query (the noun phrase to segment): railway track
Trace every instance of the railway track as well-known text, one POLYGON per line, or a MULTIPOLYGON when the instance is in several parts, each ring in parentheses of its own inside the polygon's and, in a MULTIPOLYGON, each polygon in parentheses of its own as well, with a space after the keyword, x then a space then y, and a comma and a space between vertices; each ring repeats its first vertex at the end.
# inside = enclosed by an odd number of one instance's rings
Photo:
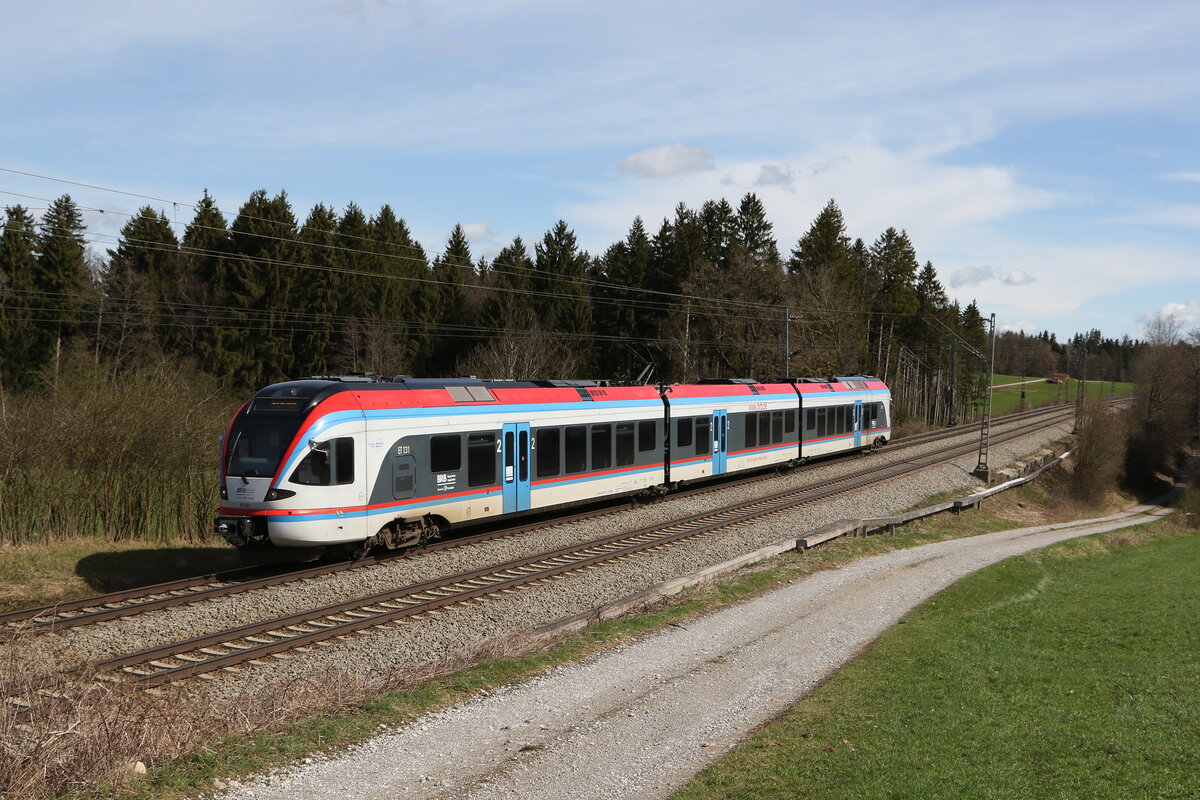
MULTIPOLYGON (((857 489, 867 483, 896 478, 974 452, 976 444, 966 443, 899 462, 874 464, 853 473, 709 511, 492 566, 355 599, 320 608, 94 662, 31 681, 32 691, 41 697, 30 698, 30 686, 23 687, 24 698, 5 691, 9 703, 33 714, 35 701, 69 702, 71 680, 93 676, 132 688, 150 688, 191 677, 213 677, 218 671, 235 671, 245 664, 266 665, 271 659, 286 660, 300 652, 377 628, 438 614, 453 606, 482 601, 487 597, 512 592, 570 574, 677 544, 857 489)), ((1068 412, 1030 421, 992 436, 995 442, 1001 443, 1070 417, 1068 412)))
MULTIPOLYGON (((558 525, 618 512, 648 501, 632 499, 538 521, 509 526, 431 543, 418 549, 372 556, 362 559, 322 564, 296 570, 260 566, 198 576, 0 614, 0 641, 17 636, 61 630, 260 589, 356 570, 365 569, 400 558, 412 558, 423 554, 500 538, 516 536, 551 525, 558 525)), ((892 442, 889 453, 962 435, 979 429, 980 422, 969 425, 924 433, 892 442)), ((762 473, 682 489, 667 496, 672 499, 707 493, 761 481, 762 473)), ((993 422, 997 425, 1006 425, 1030 419, 1053 418, 1066 413, 1064 406, 1055 406, 1008 415, 993 422)), ((828 461, 799 466, 796 471, 815 469, 828 461)))

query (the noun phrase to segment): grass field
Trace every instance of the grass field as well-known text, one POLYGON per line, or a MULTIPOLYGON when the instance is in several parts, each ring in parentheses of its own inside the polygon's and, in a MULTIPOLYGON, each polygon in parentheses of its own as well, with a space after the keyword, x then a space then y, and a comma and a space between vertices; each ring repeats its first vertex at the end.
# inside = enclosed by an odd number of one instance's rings
MULTIPOLYGON (((1056 402, 1071 402, 1075 400, 1078 390, 1076 381, 1071 381, 1065 384, 1051 384, 1042 379, 1022 385, 1004 385, 1020 383, 1022 376, 995 374, 992 376, 993 394, 993 415, 999 415, 1019 411, 1022 389, 1026 395, 1025 401, 1027 407, 1032 408, 1056 402)), ((1087 386, 1087 394, 1092 397, 1123 396, 1133 395, 1134 383, 1088 381, 1087 386)), ((1027 376, 1024 380, 1033 380, 1027 376)))
POLYGON ((955 585, 919 609, 811 695, 677 794, 677 800, 804 798, 1200 798, 1196 753, 1200 750, 1200 583, 1195 577, 1200 558, 1200 533, 1152 535, 1140 529, 1072 541, 995 565, 955 585))

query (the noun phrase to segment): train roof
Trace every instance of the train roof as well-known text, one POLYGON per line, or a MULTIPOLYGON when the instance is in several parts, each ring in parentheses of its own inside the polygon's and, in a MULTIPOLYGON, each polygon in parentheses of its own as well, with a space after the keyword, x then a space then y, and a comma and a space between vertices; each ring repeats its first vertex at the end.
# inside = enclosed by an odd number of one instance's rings
MULTIPOLYGON (((660 397, 660 388, 653 385, 623 385, 600 381, 578 380, 499 381, 474 378, 420 378, 397 376, 389 380, 368 373, 338 376, 319 376, 273 384, 259 391, 250 402, 248 411, 306 413, 335 394, 350 393, 363 409, 394 407, 427 407, 487 404, 559 403, 563 402, 653 400, 660 397)), ((812 379, 777 379, 767 382, 758 382, 752 379, 709 379, 690 384, 675 384, 664 388, 674 397, 704 397, 774 395, 792 392, 792 386, 802 394, 875 389, 887 391, 886 384, 872 376, 843 376, 812 379)), ((340 405, 354 402, 347 397, 340 405)))

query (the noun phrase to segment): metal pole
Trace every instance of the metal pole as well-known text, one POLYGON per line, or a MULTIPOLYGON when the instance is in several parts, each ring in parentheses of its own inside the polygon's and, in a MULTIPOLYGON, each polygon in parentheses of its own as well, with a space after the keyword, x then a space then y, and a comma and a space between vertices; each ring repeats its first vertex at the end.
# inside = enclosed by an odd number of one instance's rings
POLYGON ((995 344, 996 336, 995 326, 996 322, 994 312, 990 317, 990 350, 987 379, 987 397, 984 407, 983 421, 981 427, 981 436, 978 463, 973 473, 985 481, 989 480, 988 456, 990 435, 990 425, 992 410, 992 377, 994 373, 995 344))
POLYGON ((948 403, 948 426, 953 427, 957 425, 957 402, 958 380, 957 365, 958 343, 957 339, 953 339, 951 343, 950 369, 948 403))
POLYGON ((1084 404, 1085 402, 1086 380, 1087 342, 1085 338, 1082 342, 1082 349, 1080 365, 1080 374, 1077 393, 1077 404, 1073 434, 1079 433, 1082 427, 1084 404))
POLYGON ((790 308, 785 308, 784 313, 783 359, 783 367, 781 377, 785 379, 789 377, 790 373, 789 365, 790 357, 790 320, 791 322, 790 308))

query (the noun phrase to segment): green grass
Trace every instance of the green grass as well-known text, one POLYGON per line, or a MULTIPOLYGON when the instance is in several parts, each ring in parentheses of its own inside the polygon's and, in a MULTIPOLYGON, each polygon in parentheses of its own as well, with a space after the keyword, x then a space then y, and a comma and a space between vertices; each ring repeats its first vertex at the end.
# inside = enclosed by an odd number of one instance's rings
MULTIPOLYGON (((1044 379, 1037 382, 992 389, 992 414, 998 415, 1019 411, 1022 389, 1025 393, 1026 407, 1032 408, 1057 402, 1072 402, 1077 398, 1078 382, 1072 381, 1065 384, 1047 384, 1044 379)), ((1127 396, 1134 394, 1134 384, 1121 382, 1113 383, 1102 381, 1087 381, 1087 392, 1090 397, 1127 396)), ((993 386, 1017 382, 1021 381, 1021 376, 993 374, 993 386)))
POLYGON ((1190 798, 1200 796, 1196 754, 1200 747, 1200 583, 1195 577, 1200 558, 1200 533, 1158 536, 1135 547, 1127 546, 1148 536, 1145 528, 1068 542, 993 566, 956 584, 916 611, 828 682, 676 795, 679 800, 797 798, 1190 798))

